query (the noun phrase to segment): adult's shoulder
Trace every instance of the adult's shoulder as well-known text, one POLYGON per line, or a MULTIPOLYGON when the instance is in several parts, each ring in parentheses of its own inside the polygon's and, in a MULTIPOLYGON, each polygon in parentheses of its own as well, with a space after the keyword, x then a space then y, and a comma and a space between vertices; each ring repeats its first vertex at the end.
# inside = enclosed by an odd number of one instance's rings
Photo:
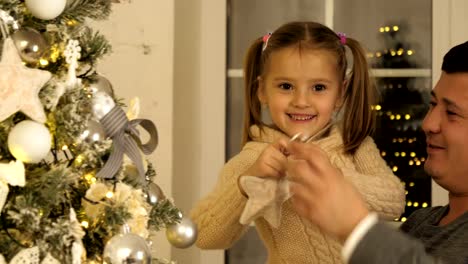
POLYGON ((417 210, 412 213, 405 222, 401 225, 400 229, 405 232, 408 232, 415 227, 420 226, 422 222, 427 222, 430 224, 436 224, 439 220, 445 213, 446 209, 447 211, 447 206, 434 206, 436 207, 432 207, 422 208, 417 210))

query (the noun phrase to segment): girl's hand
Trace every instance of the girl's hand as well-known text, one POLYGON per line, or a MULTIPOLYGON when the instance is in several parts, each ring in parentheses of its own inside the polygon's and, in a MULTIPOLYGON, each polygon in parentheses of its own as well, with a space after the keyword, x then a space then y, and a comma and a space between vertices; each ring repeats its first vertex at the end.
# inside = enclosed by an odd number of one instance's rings
POLYGON ((288 153, 286 151, 287 144, 287 140, 281 139, 276 142, 266 147, 254 163, 242 176, 249 175, 247 176, 270 177, 274 177, 278 178, 284 176, 287 166, 287 157, 288 153))

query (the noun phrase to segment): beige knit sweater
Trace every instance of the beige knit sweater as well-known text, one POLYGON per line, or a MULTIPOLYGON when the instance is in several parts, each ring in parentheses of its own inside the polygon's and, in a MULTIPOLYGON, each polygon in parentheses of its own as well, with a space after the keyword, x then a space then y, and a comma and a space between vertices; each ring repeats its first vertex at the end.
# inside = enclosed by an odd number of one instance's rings
MULTIPOLYGON (((239 154, 229 160, 222 170, 217 184, 214 190, 198 203, 191 213, 191 217, 198 224, 198 233, 197 246, 203 249, 225 249, 231 247, 244 233, 249 226, 239 224, 239 219, 247 200, 239 191, 236 179, 249 168, 267 145, 277 140, 282 134, 275 130, 265 127, 265 133, 259 133, 258 127, 252 127, 251 131, 256 135, 253 141, 247 143, 239 154)), ((364 197, 370 209, 377 212, 383 219, 395 219, 403 212, 405 201, 404 189, 400 181, 392 172, 381 157, 379 151, 371 138, 366 138, 353 156, 344 154, 341 150, 343 145, 342 137, 337 127, 333 127, 329 135, 314 142, 327 152, 332 163, 343 171, 344 176, 355 185, 364 197)), ((274 229, 263 218, 259 218, 255 221, 255 225, 268 251, 268 264, 289 263, 293 264, 306 263, 343 263, 340 257, 341 245, 336 239, 325 234, 317 227, 298 215, 292 207, 289 200, 283 204, 280 227, 274 229)))

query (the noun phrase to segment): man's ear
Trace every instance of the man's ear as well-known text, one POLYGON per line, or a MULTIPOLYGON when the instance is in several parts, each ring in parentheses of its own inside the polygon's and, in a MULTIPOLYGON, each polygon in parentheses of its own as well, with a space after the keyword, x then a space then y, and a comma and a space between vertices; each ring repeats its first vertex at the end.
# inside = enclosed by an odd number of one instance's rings
POLYGON ((259 76, 258 78, 257 76, 258 87, 257 92, 257 96, 261 104, 263 105, 267 104, 267 101, 265 93, 265 84, 263 79, 259 76))

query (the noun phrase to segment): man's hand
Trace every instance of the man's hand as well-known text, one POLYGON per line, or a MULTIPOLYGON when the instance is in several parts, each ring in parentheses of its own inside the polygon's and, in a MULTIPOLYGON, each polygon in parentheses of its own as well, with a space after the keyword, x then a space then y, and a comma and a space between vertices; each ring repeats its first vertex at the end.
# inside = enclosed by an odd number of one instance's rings
POLYGON ((288 145, 287 149, 290 154, 287 169, 287 177, 291 181, 290 190, 293 195, 292 200, 293 206, 300 215, 306 218, 327 232, 343 240, 347 238, 359 222, 367 216, 369 212, 361 196, 354 187, 349 182, 345 180, 341 171, 332 165, 325 152, 317 146, 311 143, 306 144, 294 141, 288 145))

